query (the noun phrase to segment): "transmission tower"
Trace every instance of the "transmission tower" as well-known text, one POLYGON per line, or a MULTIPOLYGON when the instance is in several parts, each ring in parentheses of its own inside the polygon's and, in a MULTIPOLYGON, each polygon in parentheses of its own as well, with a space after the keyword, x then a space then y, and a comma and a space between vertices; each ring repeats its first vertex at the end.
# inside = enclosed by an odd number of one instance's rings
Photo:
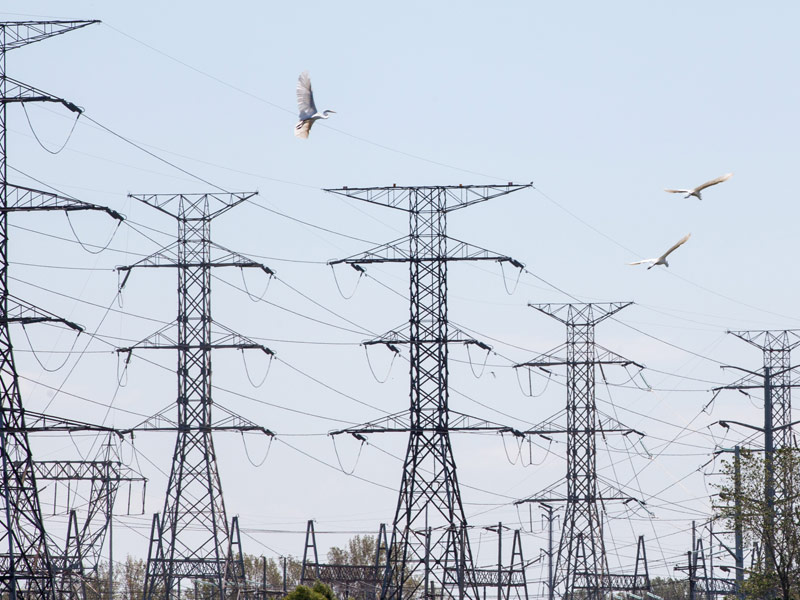
POLYGON ((50 211, 102 210, 121 221, 122 216, 109 209, 50 193, 11 184, 8 180, 7 145, 7 111, 10 103, 49 102, 61 104, 78 115, 82 111, 73 103, 8 77, 6 73, 6 52, 86 26, 97 21, 22 21, 0 23, 0 381, 0 453, 2 457, 2 486, 0 493, 0 594, 16 600, 19 595, 50 599, 53 595, 54 575, 37 492, 35 475, 9 330, 10 323, 59 322, 80 331, 78 326, 12 296, 8 284, 8 214, 12 212, 50 211))
POLYGON ((632 303, 600 304, 529 304, 535 309, 563 323, 567 327, 566 358, 559 358, 549 353, 516 367, 539 367, 566 366, 567 386, 566 430, 533 430, 524 433, 567 433, 567 498, 536 498, 520 501, 546 503, 565 500, 566 504, 563 528, 558 550, 553 587, 563 587, 564 599, 581 598, 598 600, 610 590, 649 590, 649 580, 642 539, 637 550, 636 572, 632 576, 609 573, 603 535, 603 521, 598 503, 609 500, 630 501, 634 498, 604 496, 599 492, 596 462, 596 435, 613 432, 630 433, 632 429, 601 426, 596 405, 595 390, 595 367, 605 365, 639 365, 595 344, 595 326, 632 303))
MULTIPOLYGON (((763 351, 763 370, 755 371, 724 365, 747 373, 741 378, 732 384, 714 389, 715 395, 725 389, 734 389, 744 392, 751 389, 764 390, 764 420, 763 427, 727 419, 718 422, 726 428, 735 425, 761 432, 764 437, 764 494, 767 506, 764 518, 764 535, 762 541, 764 549, 764 567, 769 572, 774 571, 775 557, 772 532, 776 531, 776 522, 785 523, 794 518, 781 509, 786 499, 791 493, 791 485, 787 480, 791 475, 781 469, 776 480, 774 457, 777 450, 795 447, 793 429, 794 423, 791 418, 791 389, 798 384, 792 381, 794 368, 791 364, 791 350, 800 345, 800 330, 753 330, 728 332, 763 351)), ((775 595, 774 589, 769 595, 775 595)))
POLYGON ((181 579, 206 580, 214 585, 213 595, 221 600, 225 598, 227 584, 241 585, 244 577, 241 561, 232 555, 239 545, 238 537, 228 524, 212 436, 214 425, 212 418, 211 349, 258 349, 271 356, 271 350, 240 335, 211 320, 211 268, 226 266, 260 269, 271 276, 273 271, 261 264, 211 242, 211 221, 254 195, 250 193, 223 194, 131 195, 136 199, 176 219, 178 224, 177 241, 130 266, 117 268, 125 274, 123 287, 132 268, 176 268, 178 275, 178 314, 176 324, 168 325, 132 347, 118 349, 122 354, 141 349, 177 350, 178 359, 177 370, 178 387, 177 408, 177 437, 162 516, 154 515, 144 592, 144 599, 176 597, 181 579))
POLYGON ((775 450, 794 446, 791 410, 791 390, 792 386, 791 375, 791 350, 800 345, 800 330, 762 330, 760 331, 729 331, 729 333, 761 350, 763 354, 764 373, 769 373, 769 383, 771 407, 770 420, 774 431, 772 441, 775 450))
POLYGON ((427 599, 440 592, 478 600, 478 592, 473 573, 473 563, 449 433, 455 430, 450 421, 448 374, 448 343, 480 343, 449 326, 447 306, 447 264, 454 261, 505 261, 520 267, 517 261, 448 237, 446 233, 447 216, 450 212, 530 187, 510 184, 494 186, 454 186, 355 188, 330 189, 325 191, 404 211, 409 215, 409 235, 350 258, 333 261, 329 264, 346 263, 361 270, 360 265, 374 263, 408 263, 410 272, 410 316, 407 330, 398 329, 368 343, 386 344, 390 347, 407 343, 410 356, 410 408, 406 422, 393 427, 379 426, 344 430, 355 435, 379 431, 402 431, 410 434, 392 532, 387 569, 380 598, 404 599, 420 593, 427 599))

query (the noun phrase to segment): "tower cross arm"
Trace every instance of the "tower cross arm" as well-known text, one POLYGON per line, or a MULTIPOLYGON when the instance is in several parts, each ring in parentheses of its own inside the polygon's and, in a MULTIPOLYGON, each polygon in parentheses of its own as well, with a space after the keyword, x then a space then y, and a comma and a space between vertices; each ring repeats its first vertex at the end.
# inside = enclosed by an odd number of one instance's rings
POLYGON ((47 322, 60 323, 80 333, 84 331, 83 327, 75 323, 44 310, 11 295, 9 295, 7 310, 5 315, 0 317, 0 323, 18 323, 22 325, 47 322))
POLYGON ((32 21, 15 21, 0 23, 0 28, 5 35, 1 37, 0 48, 2 52, 14 49, 93 24, 100 23, 100 20, 79 20, 61 21, 57 20, 47 21, 32 21))
POLYGON ((396 262, 400 263, 415 262, 419 263, 465 261, 482 261, 507 262, 520 269, 525 268, 522 263, 511 257, 494 253, 481 247, 446 236, 446 253, 439 255, 412 255, 410 246, 411 235, 375 247, 362 253, 343 259, 329 260, 328 265, 347 264, 353 265, 396 262))
POLYGON ((0 99, 0 104, 20 103, 31 102, 46 102, 59 103, 63 105, 69 110, 78 114, 82 113, 83 109, 71 102, 59 97, 55 96, 7 76, 0 76, 0 79, 4 80, 6 85, 6 90, 4 95, 0 99))
POLYGON ((5 427, 6 431, 24 431, 31 433, 70 432, 87 431, 91 431, 108 433, 112 433, 122 438, 125 432, 124 430, 106 426, 93 424, 66 418, 30 411, 25 411, 25 415, 26 423, 24 427, 17 429, 5 427))
POLYGON ((124 287, 132 270, 136 268, 190 268, 223 267, 257 268, 269 276, 275 276, 275 271, 260 262, 254 261, 248 257, 212 242, 209 243, 210 249, 218 251, 217 256, 207 262, 181 262, 178 255, 179 243, 174 242, 166 246, 130 265, 116 267, 117 271, 126 275, 120 285, 120 289, 124 287))
POLYGON ((209 344, 182 344, 177 341, 177 329, 175 324, 171 323, 132 346, 117 348, 116 352, 120 354, 130 354, 135 350, 145 349, 164 350, 192 350, 235 349, 242 350, 251 349, 260 350, 271 357, 276 353, 269 348, 218 323, 214 323, 215 329, 212 333, 212 338, 209 344))
POLYGON ((755 330, 735 331, 729 330, 726 332, 750 344, 763 351, 790 351, 800 344, 800 330, 755 330))
POLYGON ((330 436, 349 434, 360 441, 365 442, 364 434, 379 433, 436 432, 440 433, 451 432, 473 432, 480 431, 502 433, 510 433, 516 437, 524 437, 524 433, 518 429, 507 425, 500 424, 470 415, 449 410, 449 423, 445 426, 435 425, 430 426, 420 425, 412 425, 409 421, 407 412, 393 414, 358 426, 329 432, 330 436))
POLYGON ((37 479, 58 481, 73 480, 108 480, 118 482, 148 482, 147 478, 137 473, 123 464, 119 461, 34 461, 33 464, 37 479))
MULTIPOLYGON (((711 388, 711 391, 717 393, 724 390, 764 389, 764 379, 767 374, 763 371, 755 371, 736 366, 728 365, 721 365, 720 368, 725 369, 734 369, 747 373, 743 377, 728 385, 711 388)), ((799 365, 795 365, 783 369, 769 372, 770 378, 776 378, 781 375, 794 371, 799 365)), ((791 388, 798 387, 798 383, 773 383, 772 388, 791 388)))
POLYGON ((517 184, 510 183, 503 185, 464 185, 442 186, 394 186, 363 188, 356 188, 348 187, 323 189, 324 191, 412 213, 411 203, 407 201, 412 194, 429 195, 433 194, 444 193, 445 197, 443 211, 448 212, 469 206, 476 203, 482 202, 520 190, 533 187, 533 183, 525 184, 517 184))
POLYGON ((110 208, 53 193, 7 183, 7 205, 0 208, 0 213, 40 211, 70 211, 89 210, 105 212, 110 216, 120 222, 124 221, 124 217, 116 211, 110 208))
POLYGON ((623 309, 633 304, 632 300, 627 302, 599 303, 576 304, 572 303, 548 303, 536 304, 530 303, 527 305, 569 326, 590 326, 595 325, 623 309))
POLYGON ((554 351, 540 355, 529 361, 523 363, 515 364, 513 368, 532 367, 546 367, 576 365, 618 365, 623 367, 633 365, 640 369, 644 369, 645 367, 633 360, 617 354, 598 345, 594 345, 599 351, 595 355, 584 360, 572 360, 555 355, 555 351, 560 351, 564 349, 564 344, 554 351))
MULTIPOLYGON (((258 432, 273 438, 276 434, 269 429, 250 420, 220 405, 215 403, 214 407, 215 411, 222 412, 224 416, 209 425, 196 427, 198 429, 208 432, 258 432)), ((167 414, 174 410, 174 406, 170 405, 131 428, 121 431, 125 433, 131 433, 144 431, 151 432, 168 432, 185 431, 188 426, 180 424, 167 414)))
POLYGON ((128 196, 152 207, 178 220, 187 221, 209 221, 258 194, 257 192, 233 192, 182 194, 161 194, 157 193, 145 194, 128 194, 128 196))

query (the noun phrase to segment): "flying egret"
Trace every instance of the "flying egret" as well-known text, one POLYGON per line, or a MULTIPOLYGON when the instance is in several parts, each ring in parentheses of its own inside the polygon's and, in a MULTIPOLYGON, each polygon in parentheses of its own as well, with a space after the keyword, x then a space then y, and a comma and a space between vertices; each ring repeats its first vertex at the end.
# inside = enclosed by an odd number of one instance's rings
POLYGON ((315 104, 309 75, 308 71, 304 71, 298 78, 297 91, 297 96, 299 115, 299 121, 295 127, 295 136, 299 138, 306 139, 314 122, 319 119, 328 119, 330 113, 336 113, 332 110, 326 110, 321 113, 317 111, 315 104))
POLYGON ((694 196, 698 198, 698 200, 702 200, 701 195, 701 191, 709 187, 726 181, 732 177, 734 173, 728 173, 726 174, 704 183, 692 189, 665 189, 665 192, 687 194, 684 198, 689 198, 690 196, 694 196))
POLYGON ((670 254, 687 241, 690 237, 692 233, 689 233, 676 243, 663 254, 657 258, 646 259, 634 262, 628 263, 630 265, 635 265, 651 263, 647 268, 650 269, 654 266, 659 265, 669 266, 669 265, 666 259, 670 254))

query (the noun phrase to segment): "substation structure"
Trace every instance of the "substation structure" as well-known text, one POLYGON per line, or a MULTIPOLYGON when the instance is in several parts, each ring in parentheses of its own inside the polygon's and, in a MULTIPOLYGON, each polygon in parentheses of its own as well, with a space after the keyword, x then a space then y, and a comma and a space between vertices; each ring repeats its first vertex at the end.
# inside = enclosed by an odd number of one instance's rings
POLYGON ((555 572, 551 569, 548 585, 550 598, 599 600, 612 591, 642 592, 651 589, 643 537, 639 538, 634 574, 613 573, 609 569, 603 533, 604 523, 599 504, 610 501, 637 502, 635 498, 625 495, 602 495, 599 489, 596 462, 596 436, 612 433, 642 435, 610 418, 601 419, 597 410, 595 392, 595 368, 602 365, 641 366, 602 347, 595 343, 595 326, 632 303, 529 304, 535 309, 563 323, 568 331, 566 344, 515 367, 520 368, 550 368, 554 366, 566 366, 567 383, 566 428, 555 427, 550 424, 523 432, 527 434, 566 434, 567 444, 566 497, 543 493, 521 500, 516 504, 531 502, 542 504, 549 508, 554 503, 565 502, 564 523, 557 553, 555 572), (565 351, 565 358, 557 355, 565 351))
POLYGON ((450 343, 475 344, 488 350, 488 346, 452 327, 448 322, 447 301, 447 270, 449 262, 482 261, 507 262, 521 269, 519 261, 449 237, 446 230, 447 216, 450 212, 530 187, 510 183, 506 185, 427 186, 329 189, 325 191, 405 212, 409 219, 409 235, 349 258, 330 261, 330 265, 347 264, 359 271, 371 263, 408 263, 410 279, 409 323, 365 344, 382 344, 397 352, 400 345, 408 345, 410 365, 410 410, 334 434, 349 433, 362 440, 365 434, 383 432, 407 432, 409 437, 396 511, 392 525, 387 562, 380 590, 380 599, 401 600, 412 597, 480 599, 480 588, 497 587, 501 578, 507 593, 527 593, 523 569, 491 570, 491 574, 475 570, 450 439, 451 431, 509 430, 465 415, 457 415, 456 422, 451 422, 448 381, 448 348, 450 343))
POLYGON ((362 565, 322 563, 319 559, 314 524, 314 520, 308 520, 301 568, 300 583, 304 585, 311 585, 316 581, 320 581, 330 586, 339 598, 352 598, 356 600, 374 600, 380 593, 386 567, 386 558, 388 554, 388 546, 386 528, 384 523, 380 524, 376 541, 375 559, 372 564, 362 565))
MULTIPOLYGON (((52 599, 56 593, 56 578, 62 580, 75 565, 74 561, 54 560, 44 523, 37 487, 37 468, 32 455, 28 434, 33 431, 110 430, 46 415, 37 415, 35 428, 28 423, 20 392, 18 375, 14 359, 9 326, 14 323, 25 324, 48 322, 59 323, 78 331, 82 330, 79 326, 33 305, 10 294, 8 279, 9 214, 14 212, 59 211, 69 212, 87 210, 103 211, 122 222, 122 216, 110 209, 71 198, 10 183, 8 179, 7 122, 9 105, 36 102, 56 103, 77 114, 83 112, 75 104, 7 76, 6 59, 7 52, 87 26, 98 21, 19 21, 0 23, 0 459, 2 463, 2 479, 0 489, 0 595, 15 600, 22 598, 52 599)), ((74 520, 73 531, 77 531, 78 523, 74 520)))
MULTIPOLYGON (((708 555, 707 557, 702 535, 698 535, 696 524, 693 520, 692 525, 692 541, 691 550, 687 551, 685 564, 675 566, 674 570, 687 573, 688 589, 688 600, 698 600, 702 598, 710 600, 720 597, 743 599, 741 587, 743 568, 737 568, 736 577, 714 577, 714 558, 713 545, 719 533, 714 532, 713 521, 708 522, 708 555)), ((724 544, 723 547, 730 551, 724 544)))
MULTIPOLYGON (((84 600, 87 594, 87 587, 96 582, 104 541, 108 538, 109 557, 108 568, 108 590, 113 591, 114 570, 113 547, 113 509, 120 485, 128 483, 128 514, 131 508, 131 490, 134 483, 142 485, 141 510, 144 511, 144 499, 147 479, 120 461, 117 433, 109 432, 93 461, 69 460, 34 461, 37 482, 52 482, 54 514, 57 509, 59 492, 66 497, 66 511, 68 515, 67 532, 63 548, 52 550, 57 544, 51 543, 52 559, 56 576, 56 597, 61 599, 84 600), (87 481, 90 487, 86 498, 87 514, 84 522, 80 523, 75 509, 72 505, 71 488, 87 481)), ((100 590, 92 590, 96 596, 100 590)))
POLYGON ((132 265, 118 268, 125 276, 120 287, 124 286, 133 268, 175 268, 178 275, 178 315, 175 323, 163 328, 132 347, 117 349, 124 354, 146 349, 173 350, 177 352, 177 421, 164 426, 165 414, 159 414, 136 428, 142 430, 177 431, 177 436, 163 512, 153 516, 144 590, 144 600, 179 598, 183 581, 188 582, 206 598, 224 600, 229 593, 256 594, 255 586, 246 581, 237 518, 228 523, 212 435, 213 431, 259 431, 272 437, 272 432, 228 411, 221 424, 215 424, 212 417, 211 351, 215 349, 255 349, 272 356, 271 350, 213 321, 211 314, 211 269, 215 267, 256 268, 271 276, 274 272, 264 265, 212 242, 210 229, 212 220, 253 196, 249 193, 220 193, 216 194, 151 194, 132 197, 174 218, 178 224, 177 241, 132 265))

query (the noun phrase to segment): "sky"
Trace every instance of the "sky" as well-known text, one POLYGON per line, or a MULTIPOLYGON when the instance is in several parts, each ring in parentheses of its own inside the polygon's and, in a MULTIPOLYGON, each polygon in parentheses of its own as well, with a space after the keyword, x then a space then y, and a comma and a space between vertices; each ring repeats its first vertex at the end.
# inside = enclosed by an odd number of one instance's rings
MULTIPOLYGON (((277 276, 219 268, 212 283, 214 320, 272 348, 277 358, 223 350, 214 353, 214 402, 278 433, 271 445, 262 435, 218 434, 215 440, 228 515, 239 514, 245 552, 273 557, 302 554, 306 520, 315 518, 321 552, 393 519, 406 440, 402 434, 371 435, 367 445, 328 434, 408 407, 408 362, 362 342, 403 324, 408 314, 408 271, 402 265, 371 265, 365 278, 348 268, 326 265, 408 233, 404 214, 321 191, 346 186, 534 183, 527 189, 449 215, 448 234, 525 263, 524 273, 490 263, 450 265, 448 276, 450 321, 493 347, 491 354, 451 347, 451 409, 519 428, 531 428, 564 409, 564 372, 528 374, 511 368, 565 342, 564 326, 529 307, 529 302, 634 302, 596 330, 597 343, 647 367, 640 375, 611 367, 598 377, 598 409, 647 437, 598 440, 598 469, 603 481, 647 501, 647 511, 608 505, 607 543, 612 570, 632 570, 637 535, 646 535, 651 574, 670 575, 690 547, 691 522, 707 520, 720 464, 714 450, 762 442, 747 431, 718 427, 720 418, 760 423, 762 399, 724 391, 713 403, 710 390, 738 378, 722 364, 759 369, 762 353, 725 333, 732 330, 800 328, 792 244, 799 210, 788 188, 799 152, 797 7, 794 3, 684 2, 461 3, 457 11, 444 3, 287 3, 229 2, 115 3, 6 0, 1 19, 100 19, 101 23, 8 53, 6 74, 85 108, 81 118, 52 103, 8 107, 9 181, 62 192, 119 211, 128 219, 119 227, 102 213, 11 215, 10 292, 85 327, 81 337, 51 325, 12 331, 26 408, 126 428, 175 403, 175 355, 169 351, 136 352, 127 367, 113 349, 143 339, 177 316, 175 272, 139 270, 119 293, 116 266, 128 265, 174 241, 177 223, 128 194, 240 191, 259 194, 212 222, 213 240, 272 267, 277 276), (296 77, 310 71, 318 108, 337 111, 302 140, 294 138, 296 77), (734 178, 705 192, 702 201, 664 193, 663 188, 691 187, 730 171, 734 178), (628 266, 628 262, 659 255, 687 233, 693 234, 664 267, 628 266)), ((520 445, 506 435, 452 435, 475 559, 482 567, 495 561, 495 538, 483 529, 500 521, 523 530, 525 558, 535 559, 546 542, 540 510, 512 504, 562 480, 564 439, 520 445)), ((142 513, 140 488, 117 506, 114 555, 146 556, 150 514, 161 510, 174 440, 172 434, 140 433, 121 452, 148 480, 142 513)), ((98 451, 95 437, 39 435, 32 442, 36 458, 88 459, 98 451)), ((56 538, 65 521, 43 491, 43 503, 56 538)), ((543 560, 528 569, 532 595, 542 594, 543 560)))

